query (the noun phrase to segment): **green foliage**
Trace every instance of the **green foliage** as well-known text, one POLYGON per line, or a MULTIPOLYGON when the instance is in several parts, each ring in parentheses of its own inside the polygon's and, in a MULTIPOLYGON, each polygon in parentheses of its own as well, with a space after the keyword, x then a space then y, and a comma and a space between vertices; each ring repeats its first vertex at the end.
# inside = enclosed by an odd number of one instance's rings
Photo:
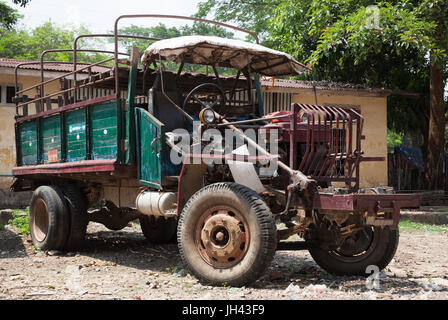
POLYGON ((217 21, 226 22, 236 22, 241 27, 256 32, 262 41, 266 40, 268 36, 268 22, 274 8, 282 3, 284 1, 274 0, 208 0, 198 4, 198 11, 195 16, 201 18, 205 18, 213 13, 213 19, 217 21))
MULTIPOLYGON (((83 34, 90 33, 88 29, 82 26, 78 28, 69 25, 65 26, 59 26, 51 22, 47 22, 29 31, 24 29, 18 30, 12 30, 6 31, 4 35, 0 39, 0 56, 4 58, 9 58, 35 60, 40 60, 41 53, 45 50, 52 49, 69 49, 73 48, 73 42, 76 36, 83 34)), ((45 60, 50 61, 73 61, 73 54, 70 52, 62 52, 58 53, 50 53, 45 56, 45 60)), ((95 62, 106 58, 104 55, 96 53, 88 53, 78 52, 78 62, 95 62)), ((98 39, 91 40, 81 39, 78 43, 78 48, 83 48, 90 49, 100 47, 103 42, 98 39)))
POLYGON ((398 147, 402 145, 403 134, 398 133, 392 130, 388 130, 387 139, 387 144, 389 151, 389 152, 393 151, 395 147, 398 147))
MULTIPOLYGON (((169 28, 164 24, 161 23, 154 27, 144 27, 133 25, 120 29, 118 34, 150 37, 160 39, 165 39, 183 36, 196 35, 210 35, 228 38, 233 38, 234 34, 219 26, 207 24, 206 23, 194 22, 192 26, 185 25, 178 28, 174 27, 169 28)), ((132 46, 138 46, 139 51, 143 51, 153 42, 146 40, 121 38, 119 41, 121 45, 126 46, 129 51, 132 46)))
MULTIPOLYGON (((219 26, 198 22, 194 22, 191 26, 187 25, 180 26, 179 28, 173 27, 169 28, 164 24, 161 23, 154 27, 144 27, 133 25, 120 29, 118 33, 122 35, 130 35, 148 37, 159 39, 166 39, 183 36, 196 35, 209 35, 227 38, 233 38, 234 34, 219 26)), ((141 39, 120 38, 119 41, 121 45, 126 47, 129 53, 132 46, 136 46, 140 51, 144 51, 153 41, 141 39)), ((185 64, 182 71, 205 73, 205 66, 185 64)), ((164 63, 167 70, 177 70, 180 66, 176 63, 172 62, 164 63)), ((226 68, 218 68, 219 74, 234 74, 233 70, 226 68)))
POLYGON ((25 235, 29 234, 29 221, 28 214, 29 208, 26 209, 27 215, 18 215, 18 211, 22 211, 20 210, 14 210, 13 213, 13 218, 14 219, 10 220, 9 224, 17 228, 19 234, 25 235))
POLYGON ((0 36, 3 36, 5 30, 10 30, 17 23, 21 16, 18 14, 17 10, 14 9, 7 5, 4 1, 0 1, 0 36))
POLYGON ((425 223, 414 222, 409 220, 401 220, 399 223, 399 230, 402 232, 409 232, 413 233, 418 232, 426 232, 430 231, 444 233, 444 234, 448 234, 448 225, 433 225, 425 223))

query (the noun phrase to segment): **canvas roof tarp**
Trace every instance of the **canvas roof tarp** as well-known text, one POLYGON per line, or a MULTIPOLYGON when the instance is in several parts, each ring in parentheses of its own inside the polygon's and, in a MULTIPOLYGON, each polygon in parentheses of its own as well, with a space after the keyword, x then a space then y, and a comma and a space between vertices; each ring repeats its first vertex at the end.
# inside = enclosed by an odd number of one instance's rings
POLYGON ((186 63, 210 65, 225 67, 231 67, 240 70, 250 64, 251 71, 267 76, 289 76, 301 74, 308 70, 306 66, 296 61, 293 57, 286 53, 268 48, 260 45, 240 40, 223 38, 211 36, 185 36, 157 41, 150 45, 145 51, 142 57, 142 62, 148 64, 159 59, 159 55, 164 59, 181 63, 182 61, 186 63))

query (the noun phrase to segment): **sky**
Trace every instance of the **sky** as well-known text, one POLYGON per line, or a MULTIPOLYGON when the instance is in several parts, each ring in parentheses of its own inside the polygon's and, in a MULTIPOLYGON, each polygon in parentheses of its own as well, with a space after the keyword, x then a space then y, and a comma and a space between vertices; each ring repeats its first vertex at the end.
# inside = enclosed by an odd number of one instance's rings
MULTIPOLYGON (((19 23, 29 28, 33 28, 49 20, 60 25, 71 24, 75 26, 84 25, 93 33, 102 33, 113 30, 115 19, 121 15, 130 14, 164 14, 189 16, 193 14, 197 11, 197 4, 202 0, 126 0, 122 1, 112 0, 76 0, 72 1, 68 0, 31 0, 29 4, 24 8, 14 4, 12 0, 7 0, 8 5, 18 10, 24 17, 19 23)), ((169 26, 178 26, 187 23, 171 19, 135 19, 131 20, 120 20, 119 27, 129 25, 131 21, 135 24, 149 26, 154 26, 161 22, 169 26)))

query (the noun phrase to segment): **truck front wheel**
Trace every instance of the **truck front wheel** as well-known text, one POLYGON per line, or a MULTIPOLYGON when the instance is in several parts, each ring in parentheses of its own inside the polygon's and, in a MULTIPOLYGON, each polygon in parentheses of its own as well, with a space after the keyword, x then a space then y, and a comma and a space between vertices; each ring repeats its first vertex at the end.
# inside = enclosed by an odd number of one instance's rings
POLYGON ((368 276, 367 267, 372 265, 378 267, 378 271, 384 269, 391 261, 396 251, 399 240, 399 231, 387 228, 373 227, 367 227, 346 238, 339 248, 332 250, 327 250, 318 247, 310 249, 310 254, 318 265, 329 273, 337 275, 361 275, 368 276))
POLYGON ((64 202, 64 197, 60 189, 55 186, 39 186, 34 192, 31 201, 29 212, 29 222, 31 239, 35 247, 42 250, 63 250, 66 242, 67 235, 69 228, 69 216, 67 208, 64 202))
POLYGON ((269 208, 260 196, 252 190, 244 186, 233 183, 216 183, 203 188, 192 196, 183 209, 179 219, 178 232, 178 246, 184 263, 200 281, 207 284, 218 285, 243 286, 255 281, 266 271, 274 256, 277 242, 275 221, 269 208))

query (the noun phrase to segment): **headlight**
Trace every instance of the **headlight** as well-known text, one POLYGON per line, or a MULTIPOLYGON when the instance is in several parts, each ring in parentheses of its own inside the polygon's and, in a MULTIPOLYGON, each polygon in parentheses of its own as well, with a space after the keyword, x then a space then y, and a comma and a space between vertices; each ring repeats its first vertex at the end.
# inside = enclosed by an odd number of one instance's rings
POLYGON ((205 108, 203 109, 202 109, 199 115, 199 118, 202 123, 207 124, 211 124, 216 122, 216 118, 215 113, 211 108, 205 108))

